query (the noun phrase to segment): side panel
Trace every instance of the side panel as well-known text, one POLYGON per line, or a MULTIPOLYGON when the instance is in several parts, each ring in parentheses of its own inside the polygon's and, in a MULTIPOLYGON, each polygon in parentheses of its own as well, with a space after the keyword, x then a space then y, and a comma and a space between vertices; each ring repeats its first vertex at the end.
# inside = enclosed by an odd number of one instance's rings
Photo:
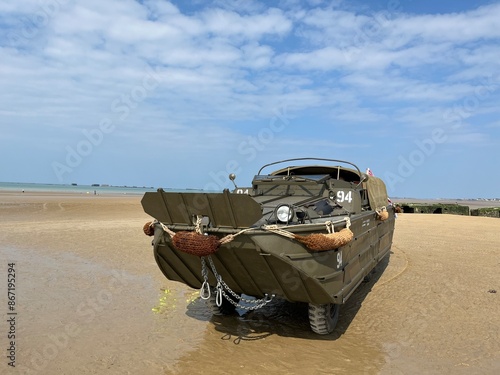
MULTIPOLYGON (((297 241, 269 232, 242 234, 228 244, 222 246, 212 257, 218 272, 226 283, 237 293, 243 293, 261 298, 266 294, 275 294, 280 297, 293 302, 306 302, 319 304, 328 303, 344 303, 363 279, 390 249, 394 224, 393 212, 386 222, 377 221, 374 212, 369 212, 352 219, 351 229, 355 234, 353 241, 347 245, 335 250, 319 252, 309 251, 297 241)), ((159 267, 168 279, 184 283, 193 288, 200 288, 203 280, 201 274, 201 262, 199 257, 180 252, 172 247, 169 237, 158 224, 155 228, 155 257, 159 267)), ((209 281, 212 286, 216 285, 215 277, 209 271, 209 281)))
MULTIPOLYGON (((283 259, 272 256, 261 255, 255 250, 236 252, 229 249, 222 249, 211 257, 218 272, 233 291, 237 293, 243 293, 261 298, 266 294, 273 294, 293 302, 310 301, 317 303, 329 303, 330 298, 319 282, 296 269, 283 259)), ((202 283, 201 268, 201 262, 199 258, 185 253, 179 252, 169 246, 161 245, 155 248, 155 257, 159 267, 168 279, 181 282, 193 288, 199 289, 202 283)), ((215 286, 217 281, 210 270, 209 275, 209 284, 215 286)))
POLYGON ((141 202, 145 212, 165 224, 170 225, 180 224, 181 225, 193 225, 197 215, 208 217, 213 227, 245 228, 250 226, 260 219, 262 215, 261 206, 252 197, 242 194, 233 194, 228 191, 221 193, 188 193, 166 192, 160 190, 157 192, 149 192, 144 195, 141 202))
POLYGON ((390 215, 388 220, 382 222, 376 219, 376 215, 374 213, 357 222, 358 225, 353 226, 353 231, 356 235, 351 245, 351 254, 349 254, 348 262, 345 266, 344 273, 344 288, 334 296, 336 303, 345 303, 366 275, 368 275, 383 257, 389 253, 391 247, 394 228, 394 214, 392 210, 389 210, 390 215))

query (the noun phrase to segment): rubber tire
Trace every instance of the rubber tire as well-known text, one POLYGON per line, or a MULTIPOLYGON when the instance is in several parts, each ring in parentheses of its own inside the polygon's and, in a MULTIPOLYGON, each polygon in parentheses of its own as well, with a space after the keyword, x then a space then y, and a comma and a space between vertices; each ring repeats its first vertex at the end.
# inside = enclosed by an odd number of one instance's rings
POLYGON ((312 331, 318 334, 323 335, 329 334, 333 332, 339 320, 340 304, 322 304, 318 305, 309 303, 309 320, 312 331))
POLYGON ((229 302, 225 297, 223 297, 221 306, 217 306, 216 299, 216 294, 215 290, 212 290, 211 293, 210 298, 206 300, 207 307, 209 308, 213 315, 221 316, 224 315, 229 315, 234 314, 236 307, 229 302))

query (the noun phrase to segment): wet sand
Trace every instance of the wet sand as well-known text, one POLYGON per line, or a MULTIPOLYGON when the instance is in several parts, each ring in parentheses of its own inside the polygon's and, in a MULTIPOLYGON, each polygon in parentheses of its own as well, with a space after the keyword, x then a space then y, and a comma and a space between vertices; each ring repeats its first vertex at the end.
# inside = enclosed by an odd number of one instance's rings
POLYGON ((213 318, 194 290, 164 278, 154 261, 149 238, 142 233, 142 225, 150 219, 142 210, 139 196, 92 196, 2 193, 0 199, 1 306, 0 345, 4 353, 8 347, 7 303, 6 296, 7 263, 16 262, 16 369, 9 368, 7 357, 2 356, 0 372, 10 374, 300 374, 500 374, 500 279, 498 271, 500 264, 500 219, 446 215, 404 214, 398 216, 391 255, 380 264, 369 282, 363 284, 342 308, 338 328, 331 336, 318 336, 309 331, 306 306, 278 301, 256 312, 241 316, 213 318))

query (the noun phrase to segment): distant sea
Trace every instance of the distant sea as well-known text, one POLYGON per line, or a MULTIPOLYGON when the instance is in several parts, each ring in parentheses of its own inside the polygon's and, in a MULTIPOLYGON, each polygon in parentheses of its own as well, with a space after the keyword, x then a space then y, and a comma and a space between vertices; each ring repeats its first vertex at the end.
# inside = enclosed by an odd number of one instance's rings
POLYGON ((141 195, 147 192, 155 191, 158 189, 153 187, 123 186, 118 186, 98 185, 100 186, 84 185, 58 184, 21 183, 0 182, 0 192, 5 191, 15 191, 22 192, 23 190, 27 193, 32 192, 70 193, 91 194, 117 194, 131 194, 141 195))

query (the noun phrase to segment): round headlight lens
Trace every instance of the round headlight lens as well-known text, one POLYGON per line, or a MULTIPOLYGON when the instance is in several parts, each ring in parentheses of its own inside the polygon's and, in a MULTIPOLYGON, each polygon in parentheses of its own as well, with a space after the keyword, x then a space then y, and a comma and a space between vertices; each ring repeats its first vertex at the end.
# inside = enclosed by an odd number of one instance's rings
POLYGON ((289 222, 292 218, 293 214, 293 212, 290 206, 286 205, 282 205, 277 207, 276 212, 277 219, 281 222, 285 223, 289 222))

